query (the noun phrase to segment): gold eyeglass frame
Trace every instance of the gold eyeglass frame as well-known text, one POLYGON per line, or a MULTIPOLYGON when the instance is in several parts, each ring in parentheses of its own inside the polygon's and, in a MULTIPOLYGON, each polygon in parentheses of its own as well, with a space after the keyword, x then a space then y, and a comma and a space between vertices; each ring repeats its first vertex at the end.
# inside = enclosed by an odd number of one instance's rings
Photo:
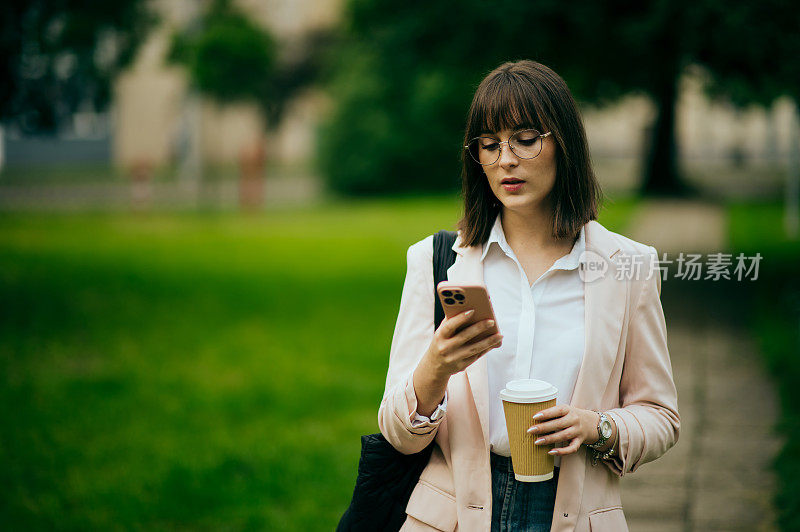
MULTIPOLYGON (((498 162, 502 154, 502 144, 507 144, 512 153, 519 158, 529 160, 537 157, 541 154, 541 150, 533 157, 523 157, 517 154, 511 147, 509 143, 511 139, 518 134, 527 131, 539 131, 534 128, 529 128, 527 129, 519 130, 511 135, 507 141, 498 141, 499 147, 497 159, 491 163, 481 163, 474 158, 470 152, 470 157, 477 163, 483 166, 489 166, 498 162)), ((490 137, 486 137, 481 135, 470 140, 463 148, 468 150, 471 143, 476 140, 482 138, 492 138, 490 137)), ((540 138, 543 139, 551 135, 553 131, 549 131, 545 133, 539 133, 535 140, 540 138)))

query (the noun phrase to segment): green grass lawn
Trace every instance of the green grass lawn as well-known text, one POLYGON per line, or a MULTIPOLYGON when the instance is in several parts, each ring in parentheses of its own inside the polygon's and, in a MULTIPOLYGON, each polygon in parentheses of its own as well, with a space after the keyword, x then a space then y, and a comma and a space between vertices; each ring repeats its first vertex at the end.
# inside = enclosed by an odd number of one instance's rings
MULTIPOLYGON (((434 198, 334 203, 317 209, 279 211, 249 216, 225 214, 0 214, 0 420, 0 529, 208 529, 331 530, 348 503, 355 478, 361 435, 377 431, 377 411, 383 390, 389 350, 405 269, 405 248, 438 229, 452 229, 460 208, 456 199, 434 198)), ((636 203, 630 199, 610 202, 600 221, 616 231, 626 223, 636 203)))

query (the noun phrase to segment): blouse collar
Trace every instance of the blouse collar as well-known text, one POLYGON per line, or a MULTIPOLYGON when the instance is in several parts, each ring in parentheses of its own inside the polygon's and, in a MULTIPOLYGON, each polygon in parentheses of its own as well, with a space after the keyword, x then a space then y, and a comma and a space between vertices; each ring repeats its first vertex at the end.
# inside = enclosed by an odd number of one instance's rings
MULTIPOLYGON (((582 255, 586 248, 585 235, 585 224, 580 229, 578 237, 573 246, 570 253, 556 260, 550 269, 557 269, 572 270, 578 268, 582 255)), ((504 253, 510 257, 515 257, 513 251, 508 244, 503 231, 501 220, 501 215, 498 213, 492 228, 487 242, 483 244, 483 248, 480 261, 484 260, 490 248, 492 243, 497 244, 504 253)))

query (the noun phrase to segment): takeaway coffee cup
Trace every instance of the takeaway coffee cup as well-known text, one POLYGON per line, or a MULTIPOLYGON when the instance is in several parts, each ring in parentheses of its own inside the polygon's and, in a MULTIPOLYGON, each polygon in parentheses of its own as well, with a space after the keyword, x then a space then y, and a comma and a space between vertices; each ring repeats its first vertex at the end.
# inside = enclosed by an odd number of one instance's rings
POLYGON ((532 418, 536 413, 556 405, 557 388, 548 382, 534 379, 511 380, 499 394, 503 404, 511 452, 512 464, 516 480, 524 482, 539 482, 551 479, 554 475, 554 456, 547 453, 555 444, 543 445, 535 445, 534 441, 542 436, 526 432, 535 422, 532 418))

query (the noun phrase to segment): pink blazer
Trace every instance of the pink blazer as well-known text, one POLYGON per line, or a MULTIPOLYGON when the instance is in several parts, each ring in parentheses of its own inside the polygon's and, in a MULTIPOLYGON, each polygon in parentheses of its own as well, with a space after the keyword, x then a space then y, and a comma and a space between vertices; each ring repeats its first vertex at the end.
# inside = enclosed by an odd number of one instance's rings
MULTIPOLYGON (((594 220, 585 224, 586 248, 602 256, 610 265, 606 275, 585 285, 585 352, 570 404, 581 408, 610 412, 618 427, 620 455, 593 465, 584 445, 577 453, 562 456, 552 527, 553 532, 618 532, 628 530, 621 503, 619 478, 660 457, 677 442, 680 428, 676 391, 667 345, 665 320, 660 300, 661 277, 657 267, 650 279, 646 279, 649 266, 657 263, 656 249, 611 232, 594 220), (613 268, 625 255, 641 262, 641 276, 618 278, 613 268)), ((437 445, 409 500, 403 531, 490 531, 492 509, 490 456, 488 438, 488 382, 485 356, 449 379, 447 412, 442 418, 427 426, 411 427, 417 401, 411 375, 431 342, 433 331, 432 235, 408 248, 406 277, 392 343, 385 392, 377 415, 381 433, 398 450, 408 455, 422 450, 435 438, 437 445)), ((479 247, 462 247, 460 234, 453 247, 458 257, 448 272, 449 281, 484 282, 479 247)))

